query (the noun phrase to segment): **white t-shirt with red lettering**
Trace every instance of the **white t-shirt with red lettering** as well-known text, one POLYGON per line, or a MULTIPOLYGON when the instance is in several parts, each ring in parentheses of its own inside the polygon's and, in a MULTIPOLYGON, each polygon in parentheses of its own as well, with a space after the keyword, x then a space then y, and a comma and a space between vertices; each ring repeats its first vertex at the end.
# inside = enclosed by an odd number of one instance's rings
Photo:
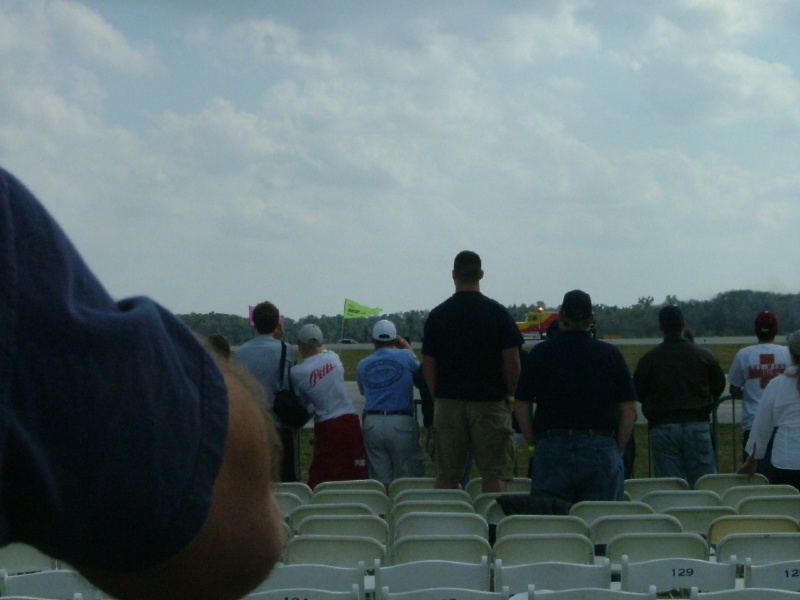
POLYGON ((338 355, 334 352, 328 350, 324 350, 318 354, 303 359, 302 363, 291 368, 290 375, 295 393, 298 397, 309 409, 313 410, 315 423, 320 423, 347 414, 358 414, 345 385, 344 374, 344 368, 338 355))
POLYGON ((732 362, 728 377, 728 383, 743 389, 742 430, 749 431, 752 427, 758 404, 769 381, 783 373, 786 368, 792 364, 788 347, 772 343, 761 343, 740 349, 732 362))

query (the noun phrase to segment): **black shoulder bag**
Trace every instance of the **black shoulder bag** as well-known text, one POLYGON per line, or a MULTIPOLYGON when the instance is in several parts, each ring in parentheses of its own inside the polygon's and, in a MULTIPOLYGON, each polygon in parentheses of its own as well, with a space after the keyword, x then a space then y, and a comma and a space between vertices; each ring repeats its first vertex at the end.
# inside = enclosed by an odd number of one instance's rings
POLYGON ((283 383, 286 358, 286 344, 281 340, 281 358, 279 364, 279 388, 274 395, 273 412, 279 420, 279 425, 294 429, 301 429, 310 419, 312 415, 300 402, 297 398, 292 388, 291 379, 289 379, 288 388, 283 389, 283 383))

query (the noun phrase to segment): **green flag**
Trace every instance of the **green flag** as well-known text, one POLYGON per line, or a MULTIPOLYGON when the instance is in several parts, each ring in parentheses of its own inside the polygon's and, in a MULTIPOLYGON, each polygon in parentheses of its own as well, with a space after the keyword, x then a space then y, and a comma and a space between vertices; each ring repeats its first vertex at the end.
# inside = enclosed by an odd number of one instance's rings
POLYGON ((343 319, 358 318, 373 316, 382 312, 382 308, 374 308, 362 305, 346 297, 344 307, 344 312, 343 319))

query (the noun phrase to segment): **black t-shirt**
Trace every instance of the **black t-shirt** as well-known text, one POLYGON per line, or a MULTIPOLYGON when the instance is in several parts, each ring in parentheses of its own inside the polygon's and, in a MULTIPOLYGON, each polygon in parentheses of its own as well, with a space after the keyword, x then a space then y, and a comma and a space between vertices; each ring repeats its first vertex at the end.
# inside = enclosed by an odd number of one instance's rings
POLYGON ((437 360, 436 397, 469 400, 494 401, 505 399, 507 394, 503 369, 502 350, 510 348, 517 348, 522 345, 523 339, 516 324, 507 309, 497 302, 474 290, 456 293, 431 311, 425 325, 422 353, 437 360))
POLYGON ((562 331, 553 339, 535 345, 524 361, 516 394, 518 400, 537 403, 534 418, 534 431, 539 434, 550 429, 604 429, 615 430, 618 422, 618 403, 637 400, 631 375, 622 355, 616 347, 605 342, 593 339, 589 331, 562 331))

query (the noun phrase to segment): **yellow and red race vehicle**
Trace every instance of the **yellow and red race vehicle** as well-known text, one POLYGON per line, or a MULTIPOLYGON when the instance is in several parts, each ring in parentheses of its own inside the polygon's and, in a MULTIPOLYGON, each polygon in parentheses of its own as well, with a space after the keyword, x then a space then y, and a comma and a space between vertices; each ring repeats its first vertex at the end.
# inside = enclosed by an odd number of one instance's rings
POLYGON ((522 322, 517 322, 517 326, 522 334, 525 341, 544 340, 547 329, 551 322, 558 319, 558 313, 555 311, 549 311, 540 306, 537 311, 528 312, 526 315, 526 320, 522 322))

